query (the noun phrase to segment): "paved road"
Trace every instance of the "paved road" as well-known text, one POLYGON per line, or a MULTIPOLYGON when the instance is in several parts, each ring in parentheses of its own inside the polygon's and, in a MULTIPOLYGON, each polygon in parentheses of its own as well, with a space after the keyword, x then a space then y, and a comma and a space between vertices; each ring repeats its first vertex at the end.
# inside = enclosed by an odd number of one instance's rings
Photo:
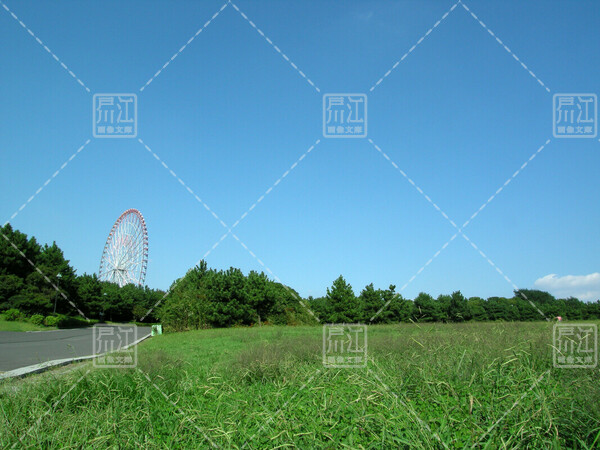
MULTIPOLYGON (((14 332, 0 331, 0 372, 8 371, 23 367, 58 359, 68 358, 92 355, 93 351, 93 332, 92 328, 28 332, 14 332)), ((137 327, 137 340, 151 333, 151 327, 137 327)), ((122 333, 124 341, 127 333, 122 333)), ((129 333, 129 343, 131 343, 131 333, 129 333)), ((114 332, 119 332, 117 327, 114 332)))

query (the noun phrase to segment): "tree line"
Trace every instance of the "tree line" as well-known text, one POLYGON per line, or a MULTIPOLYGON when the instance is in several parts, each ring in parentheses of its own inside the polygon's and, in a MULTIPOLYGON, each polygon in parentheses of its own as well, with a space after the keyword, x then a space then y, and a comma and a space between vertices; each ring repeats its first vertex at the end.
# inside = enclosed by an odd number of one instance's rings
POLYGON ((78 276, 57 244, 40 245, 34 237, 28 237, 7 224, 0 229, 6 238, 0 237, 0 312, 16 308, 26 314, 46 315, 53 314, 56 302, 56 314, 75 315, 76 311, 45 279, 46 275, 88 318, 124 322, 138 320, 157 304, 144 322, 160 321, 167 329, 178 331, 214 327, 245 326, 264 324, 288 325, 315 324, 318 316, 321 323, 388 323, 411 322, 516 321, 532 321, 561 316, 570 320, 600 320, 600 301, 586 303, 575 298, 557 299, 547 292, 527 289, 515 291, 513 297, 466 298, 460 291, 435 297, 423 292, 413 299, 405 298, 395 291, 395 286, 377 290, 371 283, 356 294, 350 284, 341 276, 336 279, 323 297, 303 299, 291 288, 268 278, 266 274, 253 271, 246 275, 236 268, 225 270, 209 269, 204 260, 172 284, 168 292, 130 284, 123 287, 99 280, 95 274, 78 276))
POLYGON ((232 268, 224 272, 207 268, 206 261, 202 262, 174 283, 165 301, 157 313, 158 318, 169 329, 180 331, 201 328, 264 324, 315 324, 317 316, 322 323, 365 323, 369 324, 411 322, 517 321, 536 321, 554 318, 558 316, 571 320, 600 320, 600 301, 585 303, 576 298, 558 299, 545 291, 526 289, 515 291, 513 297, 466 298, 459 290, 449 295, 440 295, 436 298, 426 293, 421 293, 413 300, 407 299, 396 293, 393 285, 385 289, 377 289, 370 283, 357 296, 350 284, 341 276, 336 279, 323 297, 303 300, 293 289, 272 281, 263 273, 251 272, 246 276, 238 269, 232 268))
POLYGON ((391 285, 386 289, 375 289, 373 284, 368 285, 356 296, 352 287, 341 275, 327 291, 325 297, 315 298, 309 297, 307 304, 324 323, 377 323, 424 322, 505 321, 532 321, 552 319, 558 316, 570 320, 600 320, 600 301, 585 303, 573 297, 565 299, 557 299, 545 291, 526 289, 515 291, 512 298, 499 297, 490 297, 486 299, 475 297, 466 298, 459 290, 449 295, 443 294, 436 298, 422 291, 414 300, 407 299, 395 292, 395 286, 391 285))
POLYGON ((156 313, 161 323, 168 329, 178 331, 214 327, 223 327, 261 324, 294 325, 317 323, 301 305, 301 297, 293 289, 271 280, 263 273, 252 271, 246 276, 240 269, 232 268, 225 270, 208 269, 206 261, 202 261, 182 278, 174 282, 165 301, 158 309, 156 313))
MULTIPOLYGON (((164 291, 137 286, 132 284, 121 287, 114 283, 99 280, 96 274, 88 274, 78 275, 55 242, 51 245, 40 245, 36 239, 12 228, 10 224, 1 227, 0 244, 0 312, 15 309, 27 316, 38 315, 62 315, 73 316, 78 314, 77 310, 47 281, 46 276, 89 319, 101 319, 118 322, 127 322, 139 319, 165 295, 164 291)), ((156 320, 155 316, 150 315, 144 320, 150 322, 156 320)))

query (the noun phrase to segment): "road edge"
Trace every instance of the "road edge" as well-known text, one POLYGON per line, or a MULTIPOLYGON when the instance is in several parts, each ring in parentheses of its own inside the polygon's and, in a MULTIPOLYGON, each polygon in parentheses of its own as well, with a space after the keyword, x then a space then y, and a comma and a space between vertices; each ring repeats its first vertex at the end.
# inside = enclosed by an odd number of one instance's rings
MULTIPOLYGON (((73 363, 95 358, 102 355, 90 355, 88 356, 84 356, 72 358, 68 358, 49 361, 16 369, 0 374, 0 380, 23 377, 35 373, 40 373, 55 367, 58 367, 73 363)), ((152 336, 150 332, 149 334, 122 348, 127 349, 135 345, 152 336)))

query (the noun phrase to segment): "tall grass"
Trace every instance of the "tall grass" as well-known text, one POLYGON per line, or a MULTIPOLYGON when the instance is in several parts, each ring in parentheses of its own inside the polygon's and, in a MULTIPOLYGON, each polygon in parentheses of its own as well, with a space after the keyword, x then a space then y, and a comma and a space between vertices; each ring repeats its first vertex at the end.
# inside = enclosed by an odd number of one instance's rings
POLYGON ((208 330, 155 337, 140 346, 138 368, 129 370, 92 369, 91 364, 84 364, 67 373, 50 373, 0 384, 0 446, 55 448, 204 448, 212 444, 226 448, 298 447, 303 448, 515 448, 592 448, 600 444, 600 378, 598 369, 556 369, 552 367, 552 326, 544 323, 470 323, 464 324, 394 325, 369 327, 369 366, 365 369, 325 369, 321 362, 322 328, 264 328, 208 330))

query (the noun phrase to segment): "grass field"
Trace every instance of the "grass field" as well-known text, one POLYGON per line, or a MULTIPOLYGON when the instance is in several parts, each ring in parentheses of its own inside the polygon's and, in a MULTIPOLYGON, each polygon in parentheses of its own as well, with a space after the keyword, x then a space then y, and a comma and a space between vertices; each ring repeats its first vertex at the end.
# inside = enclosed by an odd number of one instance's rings
POLYGON ((35 325, 29 322, 19 321, 7 321, 0 317, 0 331, 45 331, 49 330, 56 329, 56 327, 50 327, 35 325))
POLYGON ((139 348, 137 369, 94 369, 90 363, 0 384, 0 446, 56 448, 204 448, 212 445, 224 448, 465 448, 593 448, 600 444, 600 369, 557 369, 552 366, 552 323, 471 323, 450 324, 369 326, 369 366, 364 369, 326 369, 321 363, 322 335, 321 327, 222 329, 163 335, 145 341, 139 348))

